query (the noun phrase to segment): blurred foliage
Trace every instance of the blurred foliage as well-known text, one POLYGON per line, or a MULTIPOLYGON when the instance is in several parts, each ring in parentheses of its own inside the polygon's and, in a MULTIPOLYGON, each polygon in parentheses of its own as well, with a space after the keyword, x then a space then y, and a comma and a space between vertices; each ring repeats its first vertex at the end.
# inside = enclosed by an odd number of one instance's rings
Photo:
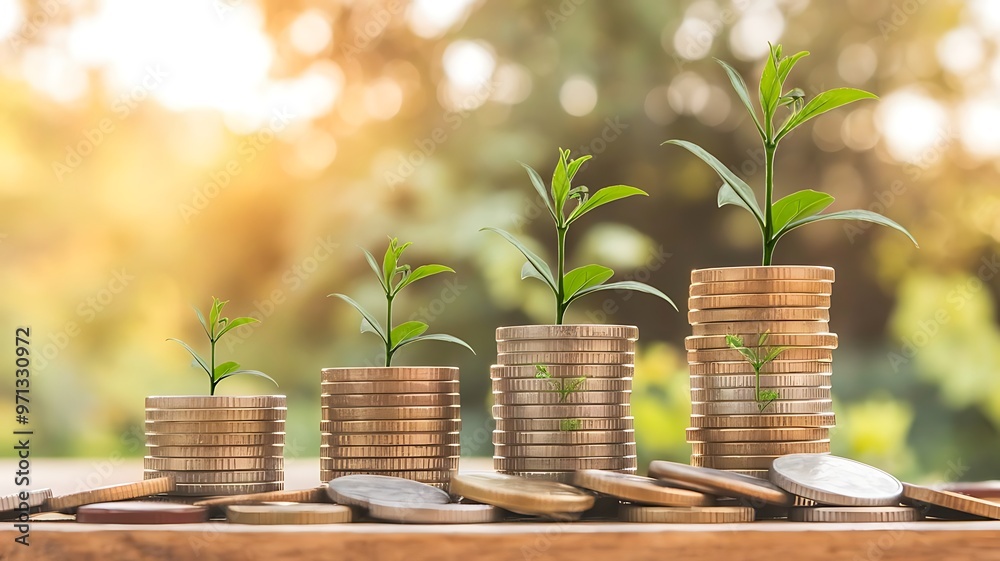
MULTIPOLYGON (((545 240, 546 221, 517 160, 542 170, 561 146, 596 156, 578 176, 589 187, 628 183, 651 193, 640 205, 610 205, 600 221, 585 219, 568 253, 582 264, 594 259, 683 300, 691 268, 758 263, 753 223, 742 212, 715 208, 716 177, 694 157, 658 146, 666 138, 686 138, 710 150, 758 189, 763 183, 761 155, 747 150, 755 137, 713 56, 732 61, 746 77, 757 76, 769 40, 813 52, 794 71, 807 94, 841 84, 876 92, 882 100, 824 115, 786 139, 776 172, 779 189, 819 188, 838 198, 831 209, 872 208, 902 223, 922 242, 919 251, 894 232, 829 224, 796 231, 781 243, 781 262, 831 265, 837 269, 832 326, 841 336, 834 377, 838 427, 834 449, 915 479, 995 479, 1000 458, 996 267, 1000 237, 998 8, 995 2, 855 0, 831 3, 804 0, 576 1, 255 2, 240 0, 59 3, 55 14, 27 0, 0 10, 0 88, 0 198, 1 314, 7 329, 30 324, 36 356, 32 414, 38 455, 93 456, 142 453, 135 441, 145 395, 200 393, 202 379, 167 337, 196 338, 189 306, 214 295, 230 299, 232 314, 260 316, 263 323, 237 331, 224 355, 273 376, 289 399, 289 455, 316 455, 320 367, 376 364, 379 346, 358 333, 357 315, 323 297, 330 292, 351 293, 367 306, 378 303, 356 245, 375 251, 389 233, 416 242, 414 260, 452 263, 459 274, 417 285, 398 311, 469 340, 476 357, 443 343, 402 350, 399 364, 459 365, 463 372, 464 454, 490 455, 489 373, 496 326, 548 321, 552 310, 543 286, 518 280, 521 258, 479 228, 490 225, 545 240), (162 86, 148 71, 162 63, 162 86), (290 121, 272 120, 283 109, 290 121)), ((568 321, 631 323, 641 327, 641 350, 633 399, 641 458, 685 460, 688 399, 682 340, 690 331, 685 319, 643 294, 583 300, 568 321)), ((265 381, 233 380, 226 394, 271 392, 265 381)))

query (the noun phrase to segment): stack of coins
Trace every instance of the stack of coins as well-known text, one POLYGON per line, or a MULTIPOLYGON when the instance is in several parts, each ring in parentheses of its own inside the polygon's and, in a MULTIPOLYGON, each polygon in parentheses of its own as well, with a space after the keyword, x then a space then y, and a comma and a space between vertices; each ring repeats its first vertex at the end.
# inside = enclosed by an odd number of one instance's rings
POLYGON ((285 396, 161 396, 146 398, 145 429, 147 452, 144 462, 146 479, 171 476, 177 481, 176 489, 167 494, 193 496, 229 495, 281 490, 284 484, 283 451, 287 410, 285 396))
POLYGON ((634 326, 612 325, 537 325, 497 328, 498 359, 491 372, 494 401, 493 415, 496 420, 494 468, 501 473, 569 482, 575 470, 596 469, 632 473, 636 471, 636 448, 630 401, 638 329, 634 326))
POLYGON ((328 368, 322 370, 320 478, 323 483, 345 475, 370 474, 404 478, 430 484, 445 490, 458 467, 460 454, 460 427, 459 369, 447 367, 389 367, 385 368, 328 368))
POLYGON ((830 453, 829 429, 835 425, 831 395, 832 353, 837 345, 837 336, 829 331, 828 321, 834 271, 826 267, 787 266, 702 269, 693 271, 689 302, 689 319, 694 334, 685 340, 689 363, 692 406, 691 424, 686 437, 692 448, 691 465, 727 470, 764 478, 773 459, 791 453, 830 453), (774 359, 763 364, 758 382, 751 360, 766 360, 769 350, 784 348, 774 359), (751 358, 728 345, 727 335, 737 335, 750 352, 751 358))

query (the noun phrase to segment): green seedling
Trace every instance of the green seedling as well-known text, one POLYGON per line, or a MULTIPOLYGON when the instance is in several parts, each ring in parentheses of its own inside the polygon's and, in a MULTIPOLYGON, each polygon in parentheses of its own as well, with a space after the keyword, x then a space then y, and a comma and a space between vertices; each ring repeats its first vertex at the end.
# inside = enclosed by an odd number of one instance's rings
POLYGON ((612 269, 594 263, 565 272, 567 234, 570 226, 584 215, 598 207, 617 200, 637 195, 646 196, 645 192, 637 188, 624 185, 615 185, 602 188, 591 194, 586 186, 572 187, 572 182, 580 167, 592 157, 588 155, 570 160, 570 151, 560 149, 558 161, 552 177, 550 188, 546 188, 540 175, 528 165, 522 163, 532 184, 544 202, 555 224, 557 237, 557 263, 555 275, 547 262, 509 233, 501 229, 492 227, 482 228, 498 234, 518 249, 527 260, 521 271, 521 279, 534 278, 546 284, 551 290, 555 298, 556 324, 562 324, 566 311, 571 303, 586 295, 605 290, 632 290, 655 295, 667 301, 676 310, 676 306, 665 294, 649 285, 634 281, 606 282, 615 274, 612 269))
POLYGON ((802 88, 794 88, 783 93, 785 80, 795 64, 809 53, 804 51, 788 57, 782 57, 782 49, 780 45, 771 48, 760 79, 759 100, 762 118, 758 118, 743 78, 735 69, 721 60, 717 60, 725 70, 734 89, 749 113, 763 143, 765 158, 765 198, 762 212, 752 188, 706 150, 690 142, 679 140, 670 140, 663 143, 681 146, 705 162, 719 175, 723 183, 718 193, 717 206, 733 205, 743 208, 752 214, 762 234, 763 246, 762 265, 771 265, 774 249, 780 238, 792 230, 810 223, 827 220, 858 220, 887 226, 903 233, 917 246, 916 240, 906 229, 891 219, 871 211, 858 209, 819 214, 834 202, 834 196, 809 189, 798 191, 774 201, 774 163, 776 148, 781 140, 799 126, 819 115, 836 108, 860 100, 877 98, 873 93, 853 88, 837 88, 820 93, 807 102, 802 88), (780 108, 786 117, 780 126, 775 126, 774 119, 780 108))
POLYGON ((760 389, 760 376, 762 368, 768 363, 776 359, 780 353, 787 349, 787 347, 765 347, 770 332, 764 332, 759 336, 756 348, 748 348, 741 337, 734 335, 726 335, 726 342, 729 347, 738 351, 748 362, 752 367, 755 373, 755 396, 758 408, 761 413, 774 401, 780 397, 775 389, 760 389))
POLYGON ((375 334, 383 341, 385 353, 385 366, 390 367, 394 353, 404 346, 420 341, 435 340, 458 344, 475 353, 473 349, 463 340, 447 334, 425 334, 429 325, 419 321, 409 321, 393 326, 392 314, 394 301, 402 289, 417 281, 437 274, 455 271, 449 267, 437 264, 423 265, 413 268, 400 262, 402 252, 412 244, 408 242, 400 245, 397 238, 391 238, 380 267, 371 253, 363 249, 367 261, 380 282, 386 298, 386 320, 385 327, 370 313, 356 301, 346 295, 336 293, 328 295, 342 299, 362 314, 361 333, 369 332, 375 334))
POLYGON ((229 302, 213 297, 213 303, 210 309, 208 319, 196 308, 194 309, 201 324, 210 342, 210 360, 206 361, 187 344, 175 337, 167 340, 176 342, 189 352, 195 363, 205 371, 210 381, 210 395, 214 395, 217 386, 224 380, 233 376, 242 374, 262 377, 277 385, 276 381, 262 372, 255 370, 241 369, 237 362, 229 361, 216 365, 216 346, 219 340, 227 333, 238 327, 259 322, 256 318, 248 317, 235 318, 231 320, 221 316, 223 308, 229 302))
MULTIPOLYGON (((582 390, 586 381, 586 377, 562 378, 553 378, 549 372, 547 367, 536 363, 535 367, 536 371, 535 378, 545 380, 549 386, 549 390, 559 394, 558 402, 562 404, 566 403, 567 398, 574 393, 582 390)), ((580 430, 583 422, 579 419, 562 419, 560 422, 560 431, 580 430)))

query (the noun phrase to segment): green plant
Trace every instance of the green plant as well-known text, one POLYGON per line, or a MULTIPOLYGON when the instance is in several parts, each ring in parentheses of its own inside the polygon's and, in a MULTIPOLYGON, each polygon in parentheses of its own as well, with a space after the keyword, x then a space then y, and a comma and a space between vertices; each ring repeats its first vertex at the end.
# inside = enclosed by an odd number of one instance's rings
POLYGON ((837 88, 820 93, 806 103, 802 89, 794 88, 782 94, 785 80, 795 64, 809 53, 804 51, 788 57, 782 57, 782 47, 772 46, 761 76, 759 90, 759 102, 763 119, 759 119, 749 96, 745 82, 739 73, 724 61, 717 60, 724 68, 734 89, 749 113, 763 143, 765 158, 765 205, 762 213, 752 188, 711 154, 695 144, 681 140, 670 140, 663 143, 681 146, 701 159, 716 171, 723 183, 718 194, 718 206, 735 205, 745 209, 753 215, 762 234, 763 244, 763 265, 770 265, 774 249, 779 239, 791 230, 810 223, 825 220, 860 220, 891 227, 903 233, 917 246, 916 240, 906 229, 894 221, 877 213, 858 209, 819 214, 834 202, 834 198, 828 194, 809 189, 798 191, 773 202, 775 152, 780 141, 797 127, 817 116, 838 107, 863 99, 878 99, 874 94, 854 88, 837 88), (781 126, 775 128, 774 119, 779 107, 788 107, 788 113, 781 126))
POLYGON ((761 413, 774 401, 780 397, 775 389, 760 389, 760 374, 763 367, 768 363, 776 359, 780 353, 787 349, 787 347, 773 347, 769 349, 764 349, 770 332, 764 332, 759 336, 757 345, 755 349, 747 347, 741 337, 734 335, 726 335, 726 342, 729 347, 738 351, 751 365, 755 373, 755 398, 758 408, 761 413))
POLYGON ((509 233, 499 228, 488 227, 481 229, 496 232, 520 251, 527 260, 521 271, 522 280, 531 277, 542 281, 553 291, 556 307, 556 324, 562 324, 567 309, 572 302, 584 296, 603 290, 633 290, 654 295, 666 300, 676 310, 676 305, 662 292, 646 284, 634 281, 605 282, 615 274, 612 269, 594 263, 565 272, 567 235, 570 225, 587 213, 607 203, 636 195, 647 196, 645 192, 637 188, 624 185, 615 185, 602 188, 591 194, 586 186, 571 187, 572 181, 580 168, 592 156, 588 155, 569 160, 570 151, 559 149, 559 160, 553 173, 550 189, 546 188, 540 175, 531 167, 522 163, 534 187, 543 200, 555 223, 557 238, 557 264, 555 276, 546 261, 533 252, 509 233), (567 209, 570 199, 577 201, 573 209, 567 209))
POLYGON ((223 335, 240 326, 259 322, 256 318, 248 317, 240 317, 231 320, 221 316, 222 310, 229 301, 223 301, 213 297, 213 303, 210 309, 208 319, 196 308, 193 308, 210 342, 210 361, 207 362, 187 344, 174 337, 167 340, 176 342, 189 352, 197 365, 201 367, 208 375, 210 382, 210 395, 214 395, 216 388, 221 381, 235 375, 243 374, 256 376, 264 378, 277 385, 276 381, 262 372, 255 370, 240 369, 240 365, 232 360, 216 365, 216 345, 223 335))
MULTIPOLYGON (((581 391, 586 381, 586 377, 562 378, 553 378, 549 372, 547 367, 540 364, 535 365, 536 371, 535 378, 545 380, 549 386, 549 390, 559 394, 558 402, 563 405, 569 396, 578 391, 581 391)), ((577 430, 583 425, 581 419, 562 419, 560 422, 560 431, 577 430)))
POLYGON ((400 245, 397 238, 391 238, 380 267, 371 253, 363 249, 367 262, 375 273, 383 289, 387 302, 385 327, 370 313, 356 301, 345 295, 336 293, 328 295, 339 298, 350 304, 362 315, 361 332, 370 332, 379 336, 384 344, 385 354, 385 366, 389 368, 394 353, 404 346, 418 341, 431 340, 446 341, 464 346, 475 354, 474 350, 464 341, 454 336, 443 334, 425 334, 429 324, 418 321, 406 321, 394 327, 392 318, 393 302, 403 288, 419 280, 444 272, 455 272, 450 267, 436 264, 422 265, 413 269, 408 265, 399 263, 405 249, 410 246, 410 242, 400 245))

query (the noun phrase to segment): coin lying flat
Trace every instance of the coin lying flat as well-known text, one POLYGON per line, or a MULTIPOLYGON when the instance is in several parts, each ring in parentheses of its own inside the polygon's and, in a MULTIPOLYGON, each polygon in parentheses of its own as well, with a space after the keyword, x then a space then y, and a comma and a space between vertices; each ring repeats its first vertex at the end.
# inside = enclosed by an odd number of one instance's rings
POLYGON ((905 503, 923 507, 929 505, 940 507, 952 511, 969 514, 980 517, 1000 520, 1000 503, 994 502, 949 491, 933 489, 903 482, 903 491, 902 496, 905 503))
POLYGON ((823 504, 837 506, 898 506, 904 487, 896 478, 881 470, 850 459, 829 455, 807 454, 792 454, 775 459, 769 471, 770 480, 787 491, 823 504))
POLYGON ((801 293, 831 295, 833 282, 829 281, 775 280, 751 280, 747 281, 727 281, 696 283, 690 284, 689 296, 750 294, 767 293, 801 293))
POLYGON ((635 465, 637 456, 631 455, 629 456, 607 457, 557 458, 508 457, 494 456, 494 468, 498 471, 534 471, 557 470, 608 469, 624 469, 635 465))
POLYGON ((226 510, 227 521, 236 524, 273 525, 324 524, 352 522, 352 512, 349 506, 329 504, 265 504, 263 505, 236 505, 228 506, 226 510))
POLYGON ((320 468, 328 470, 393 470, 397 471, 404 470, 429 470, 458 469, 459 456, 445 457, 403 458, 320 458, 320 468))
MULTIPOLYGON (((732 388, 691 389, 691 401, 703 402, 708 401, 755 401, 756 393, 755 387, 732 388)), ((831 400, 831 386, 824 387, 784 387, 770 388, 778 393, 777 401, 789 400, 798 400, 796 401, 822 399, 831 400)))
POLYGON ((501 327, 496 330, 496 341, 528 339, 578 339, 585 338, 637 340, 639 335, 637 326, 613 325, 600 325, 586 324, 580 325, 562 324, 560 325, 536 325, 501 327))
POLYGON ((328 433, 399 433, 458 432, 461 428, 461 419, 456 418, 452 419, 416 419, 382 420, 332 421, 321 420, 320 425, 321 432, 328 433))
POLYGON ((497 341, 497 353, 550 352, 635 352, 636 344, 635 340, 628 340, 620 338, 614 339, 602 339, 593 338, 589 339, 533 339, 501 341, 497 341))
POLYGON ((921 520, 923 517, 919 510, 911 507, 887 506, 880 507, 798 507, 790 510, 788 516, 789 520, 801 522, 832 522, 855 523, 878 522, 907 522, 921 520))
POLYGON ((704 455, 780 455, 798 453, 830 453, 830 440, 821 440, 820 441, 792 442, 725 442, 691 443, 693 454, 704 455))
POLYGON ((397 381, 393 380, 375 380, 373 381, 359 381, 325 382, 321 383, 321 393, 322 397, 337 395, 400 394, 438 394, 457 393, 459 389, 459 380, 442 380, 438 381, 418 380, 397 381))
POLYGON ((269 456, 279 456, 283 454, 284 445, 264 446, 155 446, 149 445, 147 449, 148 455, 156 457, 183 458, 235 458, 269 456))
MULTIPOLYGON (((800 360, 833 361, 833 350, 829 349, 809 347, 787 347, 777 356, 783 360, 800 360)), ((692 362, 731 362, 743 359, 742 355, 735 349, 708 349, 704 350, 687 351, 687 361, 692 362)))
POLYGON ((780 428, 745 429, 738 428, 708 429, 694 427, 686 429, 687 442, 692 443, 699 443, 776 442, 829 440, 829 428, 800 428, 796 427, 780 428))
POLYGON ((373 518, 381 520, 403 523, 430 524, 460 524, 496 522, 502 519, 502 511, 491 505, 477 504, 428 504, 406 503, 370 500, 368 504, 368 514, 373 518))
POLYGON ((328 407, 388 407, 411 406, 451 406, 460 404, 459 393, 436 393, 414 394, 405 393, 393 394, 338 394, 326 395, 321 398, 322 405, 328 407))
MULTIPOLYGON (((761 388, 831 387, 832 373, 816 373, 812 374, 798 373, 787 373, 785 374, 761 374, 759 381, 761 388)), ((715 375, 693 375, 688 378, 692 389, 747 389, 755 387, 756 382, 755 375, 751 374, 715 375)))
POLYGON ((690 420, 693 427, 700 428, 758 428, 781 427, 832 427, 836 425, 835 415, 831 413, 805 414, 758 414, 743 415, 692 415, 690 420))
POLYGON ((270 446, 283 444, 285 440, 285 433, 275 433, 215 434, 194 433, 190 434, 170 434, 146 433, 145 438, 147 446, 179 446, 183 447, 204 446, 214 447, 221 446, 270 446))
POLYGON ((495 419, 555 419, 578 418, 617 418, 631 415, 630 404, 610 405, 568 405, 559 404, 555 405, 525 405, 521 406, 511 405, 494 405, 492 409, 495 419))
POLYGON ((691 283, 744 281, 765 280, 819 280, 831 282, 835 281, 835 271, 832 267, 810 266, 749 266, 747 267, 727 267, 692 270, 691 277, 691 283))
POLYGON ((325 487, 317 487, 312 489, 294 490, 286 490, 258 493, 254 493, 215 498, 200 500, 194 503, 197 506, 221 506, 251 504, 257 504, 274 501, 300 503, 324 503, 329 502, 325 487))
POLYGON ((829 309, 825 308, 732 308, 727 309, 693 310, 688 312, 688 319, 691 324, 731 322, 792 321, 830 321, 829 309))
POLYGON ((246 409, 252 409, 286 407, 286 396, 280 395, 245 396, 150 396, 145 399, 145 408, 150 409, 219 409, 223 408, 246 409))
POLYGON ((635 352, 525 352, 523 353, 498 353, 497 358, 497 365, 527 365, 532 366, 538 364, 546 365, 557 364, 565 364, 572 365, 576 364, 593 365, 622 365, 635 363, 635 352))
POLYGON ((345 446, 432 446, 455 445, 459 444, 460 432, 399 433, 371 433, 349 434, 337 434, 323 433, 321 441, 330 447, 345 446))
POLYGON ((325 368, 321 370, 321 378, 323 382, 356 381, 366 381, 425 380, 429 381, 438 380, 459 380, 459 369, 455 367, 382 367, 363 368, 347 367, 345 368, 325 368))
POLYGON ((729 523, 754 522, 754 509, 750 507, 739 507, 735 506, 723 507, 674 507, 621 505, 619 512, 620 520, 628 522, 653 523, 674 523, 697 524, 729 523))
POLYGON ((77 523, 110 524, 174 524, 199 523, 208 521, 208 508, 191 505, 144 501, 120 501, 82 505, 77 509, 76 518, 77 523))
POLYGON ((171 477, 179 484, 219 484, 242 483, 259 483, 279 481, 283 478, 283 470, 277 469, 220 471, 215 470, 203 471, 168 470, 145 469, 144 474, 144 479, 153 479, 165 477, 171 477))
POLYGON ((573 445, 596 444, 622 444, 635 442, 635 430, 612 430, 590 431, 578 430, 556 431, 510 431, 496 430, 492 432, 494 444, 511 445, 573 445))
POLYGON ((495 444, 495 455, 503 457, 514 458, 521 457, 556 458, 602 457, 636 455, 636 446, 634 442, 621 444, 591 444, 565 445, 515 445, 495 444))
MULTIPOLYGON (((558 384, 558 379, 551 381, 543 379, 527 378, 502 378, 492 377, 492 389, 494 393, 532 393, 553 392, 553 383, 558 384)), ((606 392, 613 392, 632 391, 632 378, 585 378, 577 393, 606 392)))
POLYGON ((374 475, 352 475, 334 479, 328 483, 327 489, 330 499, 339 504, 367 508, 371 501, 416 504, 446 504, 451 501, 448 493, 428 485, 407 479, 374 475))
MULTIPOLYGON (((833 333, 818 333, 808 334, 786 333, 776 333, 768 335, 765 346, 794 347, 833 348, 838 347, 838 336, 833 333)), ((690 350, 726 349, 730 348, 726 335, 712 335, 708 336, 689 336, 685 338, 685 349, 690 350)), ((752 347, 759 341, 760 333, 733 333, 728 335, 735 335, 741 337, 748 346, 752 347)))
POLYGON ((817 321, 733 321, 713 323, 700 323, 692 325, 692 335, 697 336, 710 336, 715 335, 765 333, 780 334, 785 333, 798 334, 829 333, 829 322, 824 320, 817 321))
POLYGON ((161 477, 154 479, 149 479, 139 482, 100 487, 86 491, 53 497, 46 500, 43 507, 47 510, 67 510, 88 504, 134 499, 172 491, 177 487, 174 479, 170 477, 161 477))
POLYGON ((649 467, 649 472, 652 476, 664 480, 673 485, 709 494, 739 498, 780 506, 791 506, 794 501, 794 496, 770 482, 741 474, 665 461, 652 461, 649 467))
POLYGON ((244 421, 211 421, 195 422, 173 421, 147 421, 145 423, 145 432, 163 434, 190 434, 194 433, 205 434, 263 433, 285 433, 285 420, 244 421))
POLYGON ((357 420, 408 420, 431 419, 452 419, 459 418, 460 412, 460 406, 454 404, 453 406, 399 407, 321 407, 321 419, 326 420, 344 421, 357 420))
POLYGON ((490 504, 520 514, 545 516, 562 519, 566 513, 580 513, 594 506, 594 496, 565 484, 542 480, 524 478, 494 473, 483 473, 464 473, 456 475, 452 480, 451 489, 453 493, 481 503, 490 504))
POLYGON ((566 404, 620 404, 629 402, 631 395, 631 391, 623 392, 575 391, 566 395, 561 394, 550 387, 540 392, 523 392, 517 393, 493 392, 494 403, 502 405, 543 405, 566 404))
POLYGON ((283 407, 273 408, 241 409, 234 408, 220 409, 154 409, 146 408, 145 417, 147 421, 169 421, 192 422, 217 421, 247 421, 284 420, 287 415, 287 409, 283 407))
POLYGON ((321 469, 320 474, 320 481, 327 483, 335 479, 356 475, 375 476, 380 476, 405 479, 423 483, 430 485, 446 485, 458 470, 407 470, 403 471, 393 470, 333 470, 321 469))
POLYGON ((763 414, 775 415, 798 414, 832 413, 832 399, 817 399, 815 400, 802 400, 774 401, 767 403, 759 403, 755 401, 741 401, 691 402, 692 415, 740 415, 763 414))
POLYGON ((178 483, 176 489, 170 493, 176 496, 201 497, 223 495, 240 495, 267 492, 274 492, 283 490, 284 484, 281 480, 269 482, 251 483, 234 483, 204 484, 200 483, 188 484, 178 483))
MULTIPOLYGON (((751 470, 724 470, 727 472, 765 480, 765 481, 769 481, 769 469, 759 470, 751 470)), ((800 498, 802 497, 797 498, 797 503, 800 498)))
POLYGON ((460 455, 460 445, 456 443, 447 445, 416 445, 394 446, 332 446, 324 444, 320 446, 320 456, 328 458, 408 458, 454 456, 460 455))
POLYGON ((754 294, 741 294, 719 295, 691 296, 688 300, 688 308, 691 310, 774 307, 778 308, 799 307, 829 308, 831 303, 831 295, 825 295, 798 293, 756 293, 754 294))
POLYGON ((578 418, 568 419, 546 418, 519 418, 511 419, 499 417, 494 413, 497 430, 506 431, 560 431, 569 432, 578 431, 633 430, 634 418, 630 416, 617 418, 578 418))
POLYGON ((705 467, 719 469, 769 469, 774 459, 781 456, 775 455, 707 455, 691 454, 691 466, 705 467))
POLYGON ((164 470, 194 471, 231 470, 254 470, 281 469, 283 465, 283 457, 277 456, 246 458, 167 458, 144 456, 144 465, 145 469, 164 470))
POLYGON ((598 470, 584 470, 575 472, 573 485, 639 504, 669 506, 709 506, 715 503, 714 497, 699 492, 667 486, 664 482, 651 478, 627 474, 622 474, 598 470))
MULTIPOLYGON (((832 372, 832 363, 828 361, 786 361, 778 359, 766 364, 761 369, 761 374, 815 374, 832 372)), ((746 374, 754 374, 753 367, 746 361, 689 363, 690 374, 696 376, 746 374)))

